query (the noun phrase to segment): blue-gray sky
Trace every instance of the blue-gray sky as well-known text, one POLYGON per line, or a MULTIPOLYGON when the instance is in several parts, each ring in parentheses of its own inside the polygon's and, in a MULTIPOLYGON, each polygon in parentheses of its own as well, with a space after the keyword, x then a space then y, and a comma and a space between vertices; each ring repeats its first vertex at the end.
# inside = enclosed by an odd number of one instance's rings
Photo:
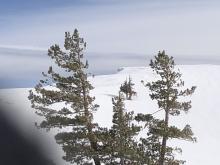
POLYGON ((143 65, 147 66, 150 58, 160 50, 166 50, 167 53, 175 57, 179 63, 211 63, 220 64, 220 1, 214 0, 211 1, 203 0, 111 0, 19 0, 0 0, 0 57, 1 61, 0 70, 0 88, 5 87, 29 87, 34 85, 38 81, 42 71, 46 71, 47 67, 51 64, 50 60, 45 53, 48 47, 55 43, 63 45, 65 31, 73 31, 76 27, 87 42, 87 48, 86 52, 90 61, 90 65, 91 71, 96 74, 101 73, 110 73, 117 70, 119 66, 134 66, 143 65))
POLYGON ((130 0, 55 0, 52 1, 46 0, 31 1, 27 0, 16 0, 12 1, 1 0, 0 11, 0 43, 1 47, 13 47, 42 49, 46 49, 52 44, 56 42, 62 44, 63 40, 63 35, 65 31, 71 31, 77 27, 88 43, 88 52, 108 52, 139 53, 143 54, 148 53, 154 53, 161 49, 165 49, 171 54, 183 54, 188 55, 197 54, 209 54, 218 55, 220 52, 219 46, 220 40, 220 2, 216 1, 194 0, 195 1, 187 0, 140 0, 136 1, 130 0))

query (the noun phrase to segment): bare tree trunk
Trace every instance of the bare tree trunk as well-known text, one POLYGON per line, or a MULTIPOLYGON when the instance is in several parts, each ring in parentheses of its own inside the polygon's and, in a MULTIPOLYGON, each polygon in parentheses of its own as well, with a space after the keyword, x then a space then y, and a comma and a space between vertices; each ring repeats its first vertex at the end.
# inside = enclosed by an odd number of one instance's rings
POLYGON ((98 156, 93 156, 93 158, 95 165, 101 165, 101 162, 99 156, 97 155, 98 156))
MULTIPOLYGON (((92 122, 90 118, 89 109, 88 111, 88 106, 86 98, 86 93, 84 87, 83 89, 84 101, 85 115, 87 118, 87 127, 89 135, 89 139, 91 146, 93 150, 98 151, 97 144, 97 142, 94 137, 95 136, 92 130, 93 127, 91 122, 92 122)), ((93 156, 93 159, 95 163, 95 165, 101 165, 101 161, 100 160, 99 155, 95 155, 97 156, 93 156)))
POLYGON ((120 163, 122 165, 124 165, 124 158, 121 158, 120 163))
MULTIPOLYGON (((81 74, 80 76, 82 88, 83 99, 84 105, 83 104, 84 108, 84 112, 86 117, 87 117, 87 121, 86 126, 88 130, 89 137, 88 138, 90 143, 93 150, 98 151, 97 142, 94 137, 95 136, 92 129, 93 129, 92 121, 91 120, 88 105, 87 92, 86 94, 85 80, 82 76, 81 74)), ((101 161, 100 160, 99 155, 95 155, 94 157, 93 155, 93 158, 95 165, 101 165, 101 161)), ((82 69, 81 66, 80 55, 78 52, 79 67, 82 69)))
MULTIPOLYGON (((162 147, 160 152, 159 165, 164 165, 164 158, 165 160, 166 147, 167 137, 166 132, 162 139, 162 147)), ((169 110, 165 111, 165 128, 169 127, 168 126, 169 115, 169 111, 167 111, 169 110)))
POLYGON ((132 95, 133 94, 129 93, 128 100, 131 100, 132 95))

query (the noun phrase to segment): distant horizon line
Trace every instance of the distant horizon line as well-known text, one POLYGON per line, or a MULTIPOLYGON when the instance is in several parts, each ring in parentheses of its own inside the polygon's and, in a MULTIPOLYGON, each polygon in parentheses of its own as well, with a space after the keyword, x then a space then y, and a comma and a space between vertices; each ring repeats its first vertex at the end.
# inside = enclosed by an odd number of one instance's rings
MULTIPOLYGON (((0 50, 3 49, 11 50, 28 51, 43 51, 47 52, 49 48, 32 47, 24 46, 5 45, 0 45, 0 50)), ((126 55, 135 55, 144 56, 149 55, 153 56, 160 51, 164 50, 162 49, 154 53, 150 52, 146 53, 142 53, 128 52, 106 52, 90 51, 85 51, 85 53, 101 55, 100 54, 112 55, 115 54, 126 55)), ((220 52, 219 54, 217 53, 202 54, 196 53, 184 53, 186 54, 175 53, 175 54, 171 55, 173 54, 169 55, 172 56, 175 58, 177 57, 175 56, 184 57, 198 56, 198 58, 203 57, 208 55, 212 57, 215 57, 220 56, 220 52)), ((169 53, 166 54, 169 54, 170 53, 167 51, 165 51, 169 53)))
MULTIPOLYGON (((36 81, 36 84, 31 84, 21 85, 20 83, 16 85, 14 84, 15 85, 4 86, 0 86, 0 90, 3 91, 1 90, 16 89, 29 89, 34 88, 34 87, 37 83, 36 81)), ((133 68, 146 68, 150 66, 124 66, 123 68, 123 66, 118 68, 114 71, 116 72, 97 74, 94 76, 106 76, 116 74, 116 73, 121 71, 121 69, 131 68, 135 69, 133 68)), ((205 64, 175 64, 178 66, 176 67, 181 66, 203 66, 207 65, 214 66, 220 66, 220 64, 211 64, 207 63, 205 64)), ((89 76, 89 77, 93 77, 91 76, 93 75, 89 76)))

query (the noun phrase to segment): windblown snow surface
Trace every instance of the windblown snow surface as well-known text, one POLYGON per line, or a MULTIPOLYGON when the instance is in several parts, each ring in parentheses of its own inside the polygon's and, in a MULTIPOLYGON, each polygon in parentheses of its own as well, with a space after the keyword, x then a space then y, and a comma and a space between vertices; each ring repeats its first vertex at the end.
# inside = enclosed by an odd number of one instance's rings
MULTIPOLYGON (((186 124, 190 124, 197 139, 196 143, 178 140, 170 140, 168 144, 175 146, 181 147, 183 151, 182 155, 177 154, 178 158, 185 160, 187 165, 210 165, 219 164, 220 132, 220 111, 219 107, 220 79, 220 66, 216 65, 178 65, 177 68, 179 68, 182 74, 182 78, 185 82, 185 87, 197 86, 195 93, 189 98, 192 102, 192 107, 187 114, 183 113, 179 116, 170 118, 171 122, 170 124, 174 124, 181 128, 183 128, 186 124)), ((95 89, 90 93, 96 97, 96 103, 100 105, 99 110, 94 115, 94 120, 102 126, 111 127, 112 113, 112 105, 111 101, 112 97, 117 95, 120 86, 124 81, 130 75, 135 85, 134 87, 137 94, 131 101, 125 101, 125 104, 127 111, 133 111, 136 113, 152 113, 158 110, 156 101, 152 101, 149 96, 149 91, 141 82, 141 80, 148 82, 155 80, 156 76, 149 67, 126 67, 121 69, 118 73, 110 75, 104 75, 92 77, 89 78, 95 89)), ((54 136, 57 130, 53 130, 48 132, 44 130, 39 130, 34 126, 34 122, 42 120, 41 117, 37 116, 34 111, 30 106, 30 102, 27 98, 29 89, 25 88, 21 88, 19 89, 4 89, 0 90, 1 98, 1 104, 8 105, 10 108, 7 113, 10 118, 19 128, 25 135, 30 135, 30 138, 35 139, 46 137, 44 150, 55 160, 57 164, 65 164, 61 157, 63 154, 61 147, 57 145, 54 139, 54 136)), ((163 112, 159 112, 154 115, 159 118, 164 116, 163 112)), ((140 134, 144 136, 144 131, 140 134)))

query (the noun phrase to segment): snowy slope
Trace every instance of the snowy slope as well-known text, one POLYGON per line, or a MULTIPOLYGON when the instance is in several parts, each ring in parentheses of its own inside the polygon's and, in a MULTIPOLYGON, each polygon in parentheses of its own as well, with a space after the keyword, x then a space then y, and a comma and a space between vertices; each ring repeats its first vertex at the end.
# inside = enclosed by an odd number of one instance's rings
MULTIPOLYGON (((183 114, 178 117, 172 117, 170 122, 174 123, 180 127, 182 127, 186 124, 190 124, 199 142, 195 143, 180 141, 175 141, 169 142, 173 145, 177 144, 177 145, 182 147, 184 153, 179 157, 185 160, 187 165, 199 165, 218 164, 219 160, 218 159, 219 154, 218 149, 220 146, 220 126, 218 125, 220 122, 220 110, 218 109, 219 101, 218 97, 220 92, 220 66, 216 65, 183 65, 178 67, 183 75, 183 79, 185 82, 186 88, 196 84, 197 88, 191 99, 192 101, 192 107, 188 114, 183 114)), ((101 125, 110 127, 112 118, 112 109, 111 98, 118 94, 118 90, 121 84, 129 75, 132 77, 137 95, 132 101, 126 101, 126 107, 128 111, 132 110, 136 113, 140 112, 143 113, 151 113, 157 111, 157 105, 155 101, 152 101, 148 95, 149 91, 145 88, 141 82, 143 79, 145 82, 154 80, 155 76, 152 72, 150 68, 144 67, 126 67, 116 74, 91 77, 90 80, 95 88, 91 93, 96 97, 96 101, 100 106, 99 110, 96 113, 94 119, 101 125)), ((29 89, 0 89, 1 100, 1 104, 9 105, 12 108, 7 112, 11 118, 13 122, 20 126, 19 128, 25 133, 35 135, 40 138, 45 136, 50 138, 47 141, 51 148, 49 146, 49 154, 54 155, 58 149, 60 151, 56 155, 56 161, 60 163, 62 162, 61 157, 62 153, 60 148, 54 141, 53 137, 55 130, 51 133, 47 133, 44 131, 37 130, 34 126, 34 122, 42 119, 34 114, 34 110, 31 110, 29 102, 27 98, 29 89)), ((158 117, 163 116, 163 112, 156 114, 158 117)))

